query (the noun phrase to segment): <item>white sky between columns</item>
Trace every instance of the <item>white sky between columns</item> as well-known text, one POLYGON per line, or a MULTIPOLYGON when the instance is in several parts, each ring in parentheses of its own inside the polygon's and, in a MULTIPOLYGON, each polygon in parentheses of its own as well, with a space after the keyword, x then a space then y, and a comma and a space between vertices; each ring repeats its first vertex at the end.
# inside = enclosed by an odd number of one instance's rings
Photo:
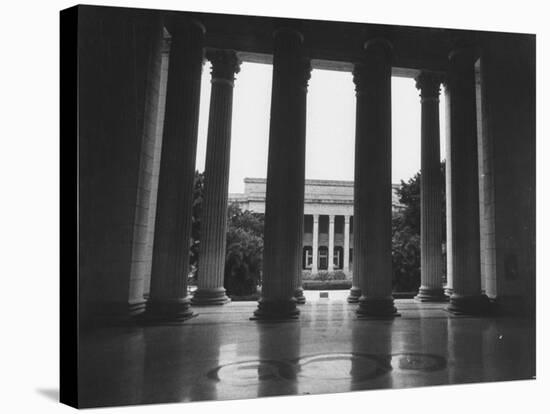
MULTIPOLYGON (((320 70, 313 70, 308 89, 306 143, 306 179, 353 180, 355 123, 355 92, 351 73, 320 70)), ((243 178, 248 177, 266 178, 271 94, 272 65, 243 62, 241 70, 236 76, 233 107, 231 158, 229 184, 229 193, 240 193, 244 191, 243 178)), ((392 77, 392 182, 408 181, 420 168, 420 98, 413 79, 392 77)), ((196 168, 200 171, 204 170, 206 150, 210 93, 211 89, 210 78, 211 65, 207 61, 203 67, 196 168)), ((445 159, 445 97, 442 90, 440 97, 440 111, 441 159, 445 159)))

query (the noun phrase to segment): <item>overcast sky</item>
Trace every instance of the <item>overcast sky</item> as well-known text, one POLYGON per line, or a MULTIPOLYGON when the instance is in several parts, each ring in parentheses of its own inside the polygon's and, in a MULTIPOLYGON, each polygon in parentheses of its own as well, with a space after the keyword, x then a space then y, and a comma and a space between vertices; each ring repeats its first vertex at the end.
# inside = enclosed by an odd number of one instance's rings
MULTIPOLYGON (((306 179, 319 179, 353 180, 355 121, 355 93, 351 73, 331 71, 313 70, 308 90, 306 140, 306 179)), ((235 81, 233 113, 229 193, 244 192, 244 177, 266 177, 270 110, 272 65, 243 63, 235 81)), ((406 181, 420 169, 420 97, 412 79, 392 77, 392 182, 406 181)), ((208 61, 203 70, 196 168, 200 171, 204 170, 210 94, 210 65, 208 61)), ((442 93, 439 114, 444 115, 444 97, 442 93)), ((441 116, 441 137, 444 137, 444 116, 441 116)), ((442 139, 442 154, 444 154, 444 139, 442 139)))

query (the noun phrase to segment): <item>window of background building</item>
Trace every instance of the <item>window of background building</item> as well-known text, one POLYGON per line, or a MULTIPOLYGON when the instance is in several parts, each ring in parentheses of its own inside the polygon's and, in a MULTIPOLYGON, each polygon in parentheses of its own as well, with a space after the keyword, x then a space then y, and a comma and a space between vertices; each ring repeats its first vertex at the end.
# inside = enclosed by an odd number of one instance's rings
POLYGON ((327 270, 328 268, 328 249, 326 246, 322 246, 320 247, 319 248, 319 255, 318 253, 319 267, 318 265, 319 270, 327 270))
POLYGON ((312 247, 310 246, 305 246, 303 249, 303 269, 311 269, 312 265, 313 258, 312 251, 312 247))
POLYGON ((311 215, 305 215, 304 218, 304 233, 312 233, 313 231, 313 216, 311 215))
POLYGON ((344 233, 344 225, 345 221, 344 216, 337 215, 336 217, 335 215, 335 230, 334 228, 335 233, 342 234, 344 233))
POLYGON ((339 246, 338 246, 334 248, 334 258, 333 263, 334 269, 342 269, 343 267, 343 248, 339 246))
POLYGON ((329 219, 328 215, 320 215, 319 218, 319 233, 324 233, 328 234, 329 230, 329 219))

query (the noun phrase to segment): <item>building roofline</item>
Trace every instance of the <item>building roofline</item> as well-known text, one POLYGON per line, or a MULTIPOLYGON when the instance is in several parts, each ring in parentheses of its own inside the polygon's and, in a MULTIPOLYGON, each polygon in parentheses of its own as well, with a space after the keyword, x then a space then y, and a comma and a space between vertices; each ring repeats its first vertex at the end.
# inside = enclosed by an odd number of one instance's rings
MULTIPOLYGON (((353 187, 354 181, 342 180, 332 180, 310 179, 306 179, 305 182, 306 185, 331 186, 335 186, 333 185, 348 187, 353 187)), ((246 183, 257 183, 262 184, 267 182, 267 178, 245 177, 243 181, 246 185, 246 183)), ((392 183, 392 187, 398 187, 402 185, 399 183, 392 183)))

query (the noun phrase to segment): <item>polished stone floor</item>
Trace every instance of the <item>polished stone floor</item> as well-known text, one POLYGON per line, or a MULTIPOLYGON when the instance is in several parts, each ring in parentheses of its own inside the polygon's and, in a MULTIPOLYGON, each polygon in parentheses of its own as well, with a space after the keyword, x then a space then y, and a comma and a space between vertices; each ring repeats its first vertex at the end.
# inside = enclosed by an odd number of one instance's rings
POLYGON ((331 292, 328 299, 319 299, 319 292, 307 292, 308 303, 300 306, 301 314, 298 321, 267 323, 248 320, 257 306, 255 302, 235 302, 224 306, 196 308, 197 317, 177 325, 110 328, 82 334, 80 345, 80 372, 79 385, 82 407, 186 401, 238 399, 282 395, 294 395, 342 392, 383 388, 399 388, 446 384, 524 379, 534 378, 535 372, 535 334, 533 325, 528 320, 517 318, 488 318, 453 316, 444 310, 444 304, 420 304, 410 300, 397 300, 396 305, 402 316, 391 320, 358 320, 354 314, 355 306, 345 303, 346 292, 331 292))

